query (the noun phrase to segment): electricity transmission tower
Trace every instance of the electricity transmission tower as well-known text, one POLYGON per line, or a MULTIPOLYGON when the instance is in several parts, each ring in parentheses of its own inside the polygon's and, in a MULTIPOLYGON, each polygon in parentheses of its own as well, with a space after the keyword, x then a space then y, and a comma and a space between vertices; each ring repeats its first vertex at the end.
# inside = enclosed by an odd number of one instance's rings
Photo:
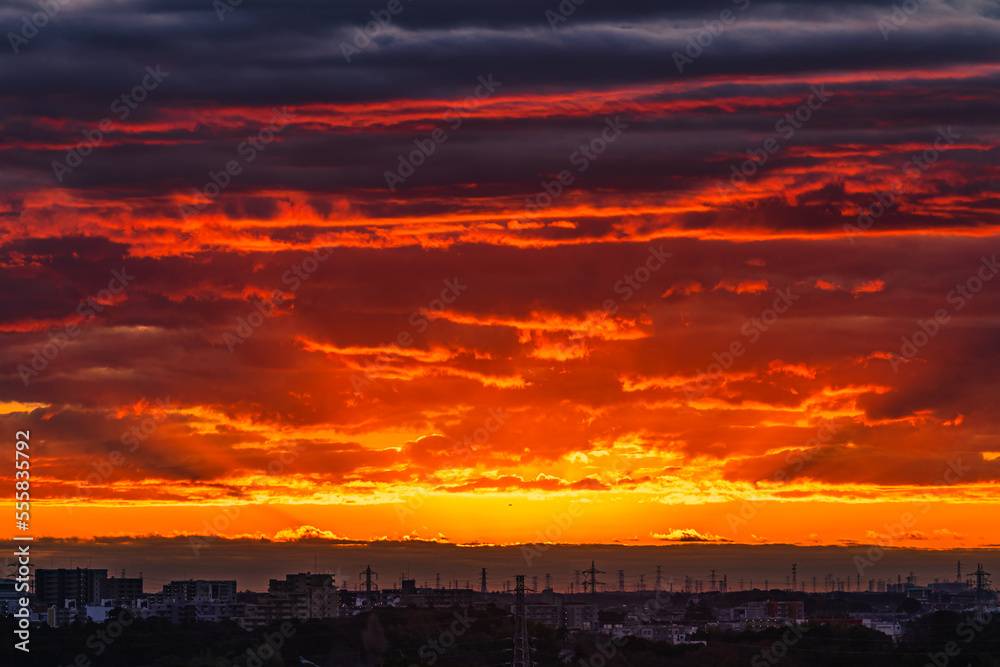
POLYGON ((583 574, 587 575, 583 583, 583 589, 586 593, 588 586, 592 595, 596 594, 597 590, 597 585, 602 585, 605 583, 596 580, 596 575, 606 573, 597 569, 596 568, 593 560, 592 562, 591 568, 583 571, 583 574))
POLYGON ((377 588, 377 584, 373 584, 372 580, 372 575, 374 575, 377 580, 378 574, 371 569, 369 565, 364 572, 359 573, 359 580, 363 575, 365 578, 365 586, 366 594, 364 608, 366 611, 370 611, 372 607, 372 591, 373 585, 377 588))
POLYGON ((532 663, 531 658, 530 637, 528 633, 525 603, 525 592, 524 575, 515 575, 516 584, 514 649, 512 667, 531 667, 532 663))
POLYGON ((976 577, 976 615, 977 621, 984 623, 985 621, 982 597, 983 590, 989 588, 989 579, 990 573, 984 571, 981 564, 977 564, 977 570, 973 573, 976 577))

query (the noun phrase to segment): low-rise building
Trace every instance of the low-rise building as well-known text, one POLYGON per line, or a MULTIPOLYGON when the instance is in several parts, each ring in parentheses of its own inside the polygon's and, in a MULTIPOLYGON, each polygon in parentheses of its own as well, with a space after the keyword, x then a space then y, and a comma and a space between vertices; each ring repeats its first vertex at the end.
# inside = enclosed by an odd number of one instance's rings
POLYGON ((881 632, 895 639, 903 634, 903 627, 901 623, 894 621, 881 620, 870 618, 865 618, 861 620, 864 626, 876 631, 881 632))
POLYGON ((663 642, 668 642, 675 645, 689 643, 689 638, 698 630, 695 626, 670 623, 619 623, 603 625, 601 629, 602 633, 613 638, 632 637, 640 637, 650 641, 663 642))
POLYGON ((786 618, 780 618, 767 617, 763 618, 757 618, 747 619, 740 622, 740 631, 751 631, 758 632, 766 629, 786 627, 793 625, 793 620, 786 618))
POLYGON ((556 593, 551 589, 544 589, 540 596, 540 601, 525 605, 525 612, 528 619, 556 627, 563 627, 573 630, 594 630, 597 626, 597 608, 592 604, 577 602, 569 602, 564 599, 563 594, 556 593))
POLYGON ((801 601, 768 601, 766 605, 767 615, 774 618, 785 618, 798 621, 805 619, 804 603, 801 601))

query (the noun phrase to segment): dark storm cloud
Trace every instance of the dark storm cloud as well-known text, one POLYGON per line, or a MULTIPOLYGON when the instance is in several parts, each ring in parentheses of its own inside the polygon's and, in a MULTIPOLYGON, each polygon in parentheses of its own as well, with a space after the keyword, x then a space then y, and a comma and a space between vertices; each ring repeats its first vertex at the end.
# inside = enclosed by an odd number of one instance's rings
MULTIPOLYGON (((161 104, 176 106, 211 103, 269 105, 436 96, 460 93, 477 75, 493 72, 514 90, 608 86, 643 81, 681 79, 671 55, 731 3, 671 3, 669 10, 655 3, 586 3, 560 29, 552 30, 544 17, 545 5, 538 3, 460 3, 408 4, 371 46, 347 63, 339 45, 384 6, 374 2, 244 3, 220 23, 209 1, 176 3, 91 3, 79 8, 67 6, 18 54, 0 50, 9 65, 0 76, 0 88, 18 93, 22 113, 55 117, 103 112, 114 98, 136 85, 147 65, 161 64, 172 75, 167 87, 157 93, 161 104)), ((887 43, 875 23, 891 9, 882 3, 849 4, 832 11, 822 2, 753 4, 700 55, 683 76, 741 75, 881 68, 939 67, 950 63, 995 63, 999 52, 995 22, 966 14, 967 23, 941 23, 951 15, 930 4, 887 43)), ((33 3, 10 5, 2 17, 9 30, 16 30, 21 15, 38 10, 33 3)))
MULTIPOLYGON (((996 163, 984 150, 995 133, 997 73, 970 69, 998 61, 997 24, 987 6, 974 12, 929 2, 887 41, 875 23, 890 10, 881 3, 854 3, 833 9, 818 2, 754 3, 742 14, 733 3, 585 3, 553 31, 543 13, 553 7, 531 2, 407 4, 372 44, 346 63, 340 43, 383 6, 367 2, 242 4, 219 21, 210 2, 66 5, 19 53, 1 52, 9 66, 0 71, 9 118, 0 129, 5 143, 3 175, 12 191, 10 216, 20 212, 22 192, 58 184, 95 208, 79 212, 106 218, 115 207, 108 200, 127 201, 133 214, 180 220, 178 204, 163 195, 201 190, 263 123, 255 118, 270 107, 441 98, 457 101, 473 93, 480 75, 492 74, 502 83, 496 101, 538 94, 540 102, 573 90, 677 84, 634 100, 620 114, 630 129, 564 196, 563 204, 591 205, 609 191, 622 199, 647 200, 662 193, 678 196, 721 182, 809 93, 809 84, 824 83, 833 96, 761 173, 794 173, 808 193, 796 202, 721 205, 712 211, 679 214, 681 228, 702 229, 740 219, 752 228, 795 229, 842 226, 844 208, 865 207, 878 186, 862 173, 837 180, 824 176, 830 161, 816 149, 861 145, 869 164, 891 167, 906 159, 903 146, 929 143, 938 126, 956 126, 973 150, 957 148, 948 155, 950 172, 927 176, 920 189, 947 196, 959 179, 980 203, 945 220, 914 210, 895 211, 880 222, 882 230, 977 224, 991 205, 984 195, 996 185, 980 165, 996 163), (673 56, 727 7, 741 14, 679 74, 673 56), (106 117, 116 126, 78 168, 57 178, 51 167, 106 117), (170 73, 126 119, 117 119, 112 102, 141 82, 151 64, 170 73), (963 79, 936 76, 936 69, 970 67, 963 79), (179 111, 205 108, 205 117, 178 118, 179 111), (767 75, 795 75, 797 81, 762 80, 767 75), (887 83, 884 71, 908 72, 887 83)), ((477 197, 522 199, 540 192, 541 183, 566 167, 573 152, 593 138, 616 108, 607 105, 576 113, 524 111, 470 117, 399 190, 409 201, 383 201, 387 173, 434 127, 446 127, 438 110, 360 127, 338 127, 306 120, 294 123, 203 212, 266 222, 281 217, 280 198, 256 196, 263 187, 312 195, 327 219, 332 211, 324 197, 336 192, 351 199, 351 212, 362 216, 431 215, 450 209, 472 183, 477 197)), ((524 232, 542 238, 593 234, 608 222, 592 222, 573 231, 524 232)), ((2 16, 13 27, 35 4, 11 4, 2 16)), ((925 193, 913 192, 907 201, 920 206, 925 193)))
MULTIPOLYGON (((776 229, 814 226, 823 218, 835 229, 844 223, 836 206, 866 207, 880 186, 870 182, 867 173, 829 175, 827 168, 835 157, 822 156, 826 149, 859 145, 862 155, 846 153, 848 158, 899 171, 906 161, 933 143, 941 127, 954 127, 967 148, 954 147, 919 186, 941 196, 954 189, 954 170, 963 171, 966 191, 980 197, 996 188, 988 168, 995 166, 995 156, 985 150, 994 133, 992 123, 997 111, 995 74, 956 82, 946 80, 906 81, 898 90, 880 91, 871 83, 824 85, 831 98, 792 138, 774 129, 812 93, 807 83, 717 85, 700 92, 717 96, 702 109, 664 112, 670 117, 656 118, 635 108, 619 116, 629 129, 567 191, 563 202, 586 203, 601 191, 638 199, 660 192, 681 195, 693 188, 714 187, 767 138, 779 138, 782 147, 760 174, 794 173, 812 192, 790 207, 785 201, 759 202, 741 215, 753 227, 755 217, 776 229), (817 211, 802 215, 801 206, 818 205, 817 211), (959 108, 949 101, 957 96, 967 101, 959 108)), ((267 188, 321 194, 340 191, 355 200, 356 213, 371 216, 432 215, 452 209, 453 197, 414 197, 403 205, 368 195, 385 192, 385 174, 430 133, 425 125, 448 128, 438 112, 418 127, 401 124, 385 133, 294 124, 238 175, 220 198, 203 212, 222 211, 228 218, 272 219, 279 213, 274 198, 245 199, 244 194, 267 188)), ((600 132, 608 115, 599 111, 589 118, 469 118, 399 190, 405 194, 433 188, 436 195, 468 196, 458 186, 475 183, 478 197, 512 197, 516 203, 539 192, 543 181, 565 168, 574 169, 571 157, 600 132)), ((128 143, 100 147, 78 168, 63 176, 62 185, 95 202, 95 214, 108 210, 102 197, 130 198, 136 214, 180 218, 177 203, 159 198, 165 189, 186 194, 205 187, 210 174, 239 156, 238 148, 262 123, 247 120, 245 126, 152 129, 114 139, 128 143)), ((38 184, 55 183, 51 162, 65 160, 65 150, 39 150, 30 144, 79 141, 80 132, 48 128, 22 148, 13 146, 6 151, 9 172, 34 174, 38 184)), ((729 207, 746 208, 735 203, 709 211, 681 215, 677 220, 691 230, 732 222, 729 207)), ((894 211, 880 223, 885 228, 919 227, 929 221, 919 213, 894 211)), ((962 211, 932 224, 967 225, 971 214, 962 211)), ((694 91, 678 94, 677 104, 694 99, 694 91)), ((921 203, 923 193, 913 192, 909 201, 921 203)))

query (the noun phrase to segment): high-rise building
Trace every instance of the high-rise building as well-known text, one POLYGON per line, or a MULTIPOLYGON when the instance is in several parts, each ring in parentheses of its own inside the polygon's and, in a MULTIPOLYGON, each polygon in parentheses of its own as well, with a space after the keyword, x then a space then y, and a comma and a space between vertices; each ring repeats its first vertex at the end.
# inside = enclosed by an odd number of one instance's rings
POLYGON ((13 614, 21 608, 20 599, 29 597, 27 593, 16 591, 17 582, 13 580, 0 580, 0 616, 9 614, 13 614))
POLYGON ((141 577, 137 578, 127 578, 123 576, 119 578, 111 577, 101 581, 100 589, 101 587, 100 597, 105 600, 116 602, 120 601, 127 602, 135 601, 143 596, 143 580, 141 577))
POLYGON ((41 603, 51 607, 64 607, 66 600, 74 600, 78 609, 88 604, 99 604, 102 596, 102 589, 107 579, 108 569, 77 568, 73 569, 50 569, 38 568, 35 572, 35 585, 36 597, 41 603))
POLYGON ((236 603, 236 580, 191 580, 170 581, 163 586, 162 597, 167 600, 180 601, 213 601, 227 603, 236 603))
POLYGON ((333 618, 339 616, 339 594, 332 574, 299 573, 286 575, 285 580, 272 579, 269 581, 268 596, 271 602, 276 608, 276 618, 296 618, 303 620, 314 618, 333 618))

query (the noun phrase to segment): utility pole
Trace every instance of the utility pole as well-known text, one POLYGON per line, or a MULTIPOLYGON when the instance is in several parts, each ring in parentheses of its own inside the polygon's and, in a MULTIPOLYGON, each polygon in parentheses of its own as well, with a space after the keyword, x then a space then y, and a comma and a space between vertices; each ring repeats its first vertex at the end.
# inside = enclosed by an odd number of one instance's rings
POLYGON ((525 603, 525 594, 524 575, 515 575, 516 584, 514 649, 512 667, 531 667, 532 663, 531 658, 530 638, 528 633, 525 603))
POLYGON ((792 564, 791 570, 792 574, 792 587, 793 591, 797 586, 796 584, 797 578, 796 580, 797 572, 797 564, 792 564))
POLYGON ((662 566, 657 565, 656 568, 656 578, 654 591, 660 591, 662 587, 662 566))
POLYGON ((711 570, 710 579, 710 590, 712 591, 716 590, 716 578, 715 571, 716 573, 715 569, 711 570))
POLYGON ((487 569, 482 567, 481 578, 481 593, 488 593, 487 586, 487 569))
POLYGON ((619 592, 625 592, 625 577, 624 570, 618 570, 618 588, 619 592))

